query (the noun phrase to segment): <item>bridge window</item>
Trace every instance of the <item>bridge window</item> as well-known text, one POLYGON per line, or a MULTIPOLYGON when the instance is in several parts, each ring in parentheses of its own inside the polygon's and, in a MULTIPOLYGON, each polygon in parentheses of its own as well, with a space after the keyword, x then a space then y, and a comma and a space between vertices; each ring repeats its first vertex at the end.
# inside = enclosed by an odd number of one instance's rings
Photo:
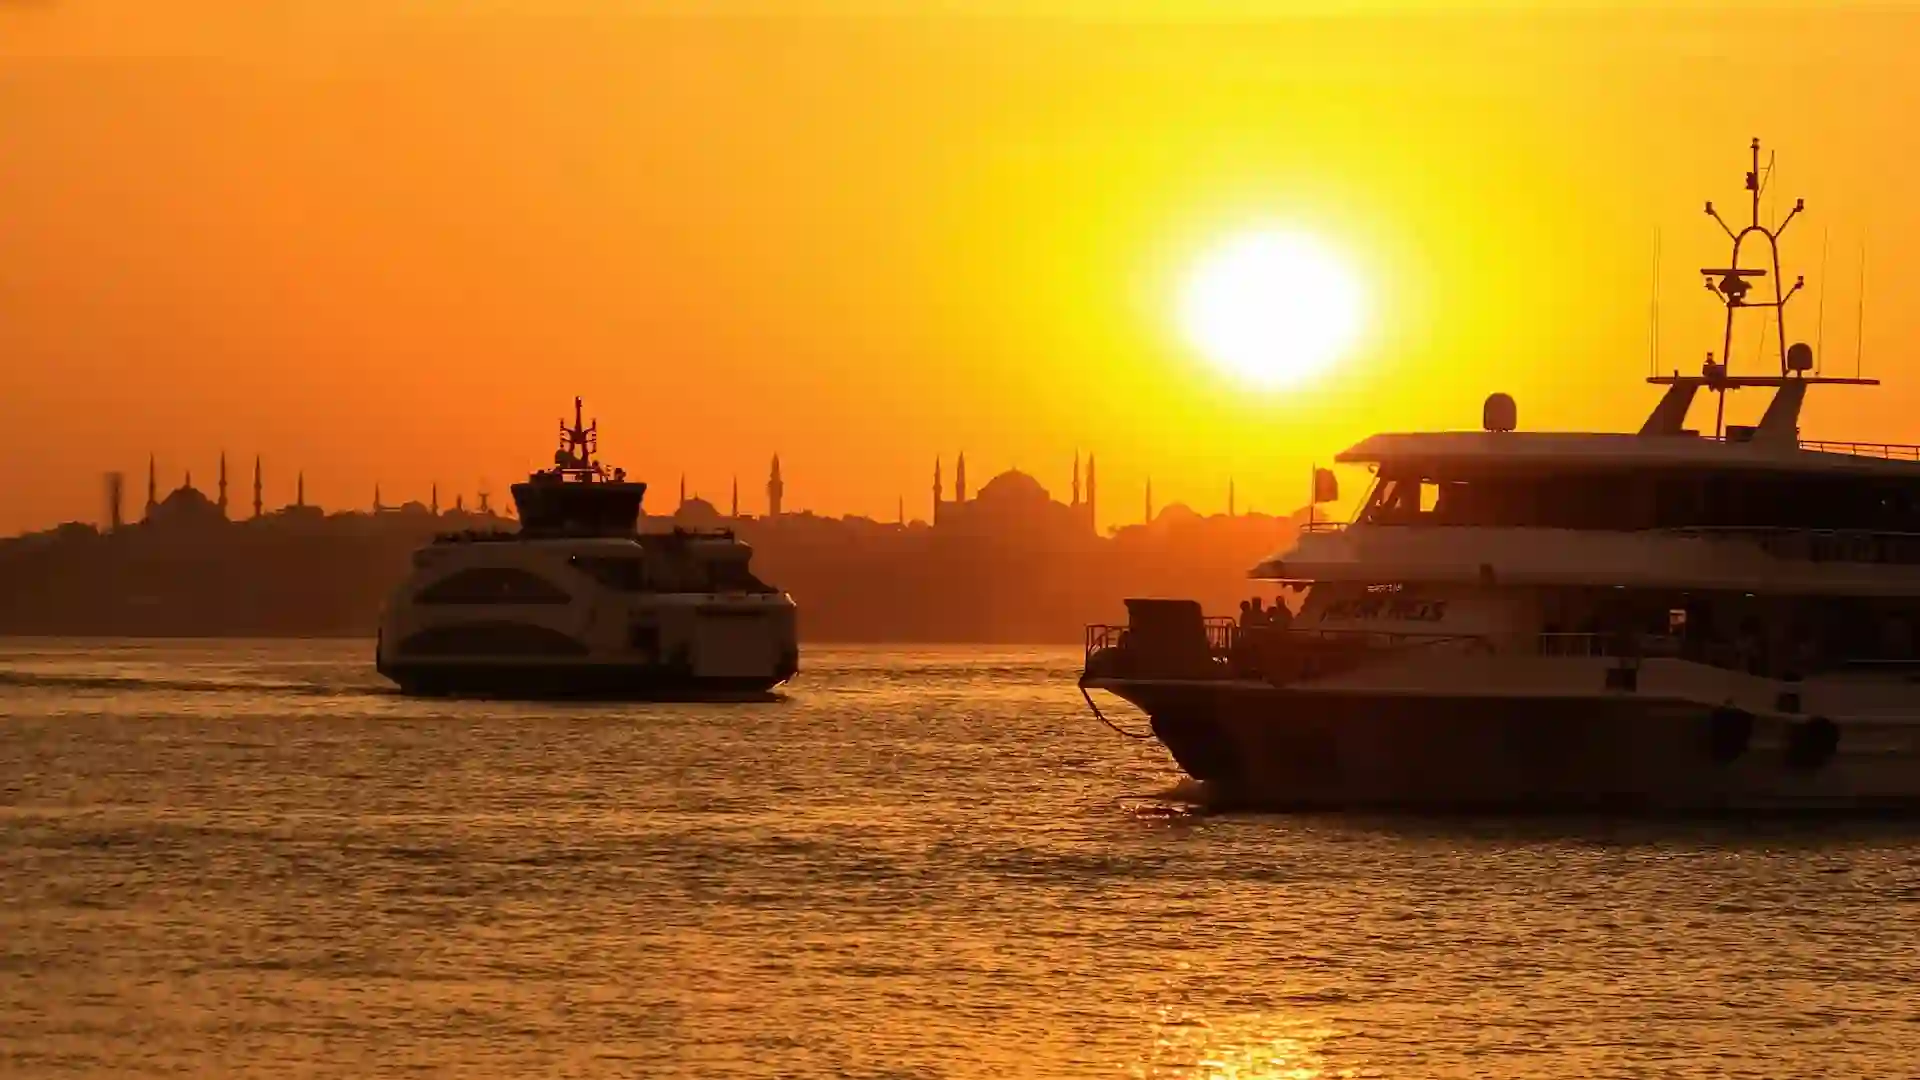
POLYGON ((1849 475, 1688 469, 1531 473, 1431 474, 1421 470, 1384 470, 1359 520, 1380 525, 1434 525, 1592 530, 1731 528, 1852 531, 1920 534, 1920 480, 1849 475))
POLYGON ((715 592, 742 592, 752 594, 770 594, 776 590, 753 575, 745 561, 728 560, 710 564, 710 589, 715 592))
POLYGON ((416 602, 425 605, 478 604, 567 604, 571 598, 566 592, 537 575, 521 569, 504 567, 486 567, 460 571, 420 591, 415 598, 416 602))

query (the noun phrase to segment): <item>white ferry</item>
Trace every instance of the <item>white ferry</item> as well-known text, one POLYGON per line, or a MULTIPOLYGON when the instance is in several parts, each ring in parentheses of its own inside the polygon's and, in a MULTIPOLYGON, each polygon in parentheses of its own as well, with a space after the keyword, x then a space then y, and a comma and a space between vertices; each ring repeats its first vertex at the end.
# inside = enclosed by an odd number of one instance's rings
POLYGON ((1702 271, 1727 313, 1722 359, 1740 314, 1764 315, 1778 372, 1737 376, 1711 354, 1700 373, 1654 376, 1665 395, 1634 434, 1517 431, 1511 398, 1489 397, 1481 430, 1373 435, 1337 457, 1374 470, 1373 487, 1351 523, 1308 526, 1290 548, 1250 572, 1302 595, 1290 623, 1260 626, 1206 618, 1194 601, 1129 600, 1129 627, 1089 627, 1082 692, 1108 691, 1138 706, 1178 765, 1223 805, 1268 808, 1759 810, 1920 808, 1920 447, 1802 441, 1799 412, 1810 388, 1874 381, 1820 376, 1806 344, 1786 345, 1785 306, 1803 282, 1781 283, 1778 240, 1803 203, 1774 229, 1760 224, 1759 141, 1753 142, 1752 223, 1736 230, 1706 206, 1734 242, 1729 267, 1702 271), (1725 393, 1740 388, 1768 388, 1773 398, 1755 426, 1723 426, 1725 393), (1718 398, 1712 432, 1689 429, 1686 419, 1701 388, 1718 398), (1771 276, 1770 299, 1748 295, 1771 276))
POLYGON ((557 696, 675 698, 763 694, 798 673, 796 607, 789 596, 758 579, 750 570, 751 549, 727 530, 643 532, 637 528, 646 486, 597 462, 597 422, 584 425, 578 397, 574 424, 561 423, 561 443, 553 465, 511 488, 521 526, 518 532, 445 534, 414 554, 412 574, 394 591, 383 614, 376 668, 408 693, 532 697, 557 696))

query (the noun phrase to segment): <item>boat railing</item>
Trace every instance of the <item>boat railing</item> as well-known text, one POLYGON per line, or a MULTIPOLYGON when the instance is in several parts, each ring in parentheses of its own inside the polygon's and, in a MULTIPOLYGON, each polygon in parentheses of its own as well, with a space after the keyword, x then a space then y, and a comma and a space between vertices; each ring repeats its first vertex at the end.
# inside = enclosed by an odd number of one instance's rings
POLYGON ((1775 526, 1686 526, 1662 530, 1671 535, 1713 539, 1733 539, 1752 543, 1769 555, 1794 561, 1896 564, 1920 564, 1920 533, 1880 530, 1818 529, 1775 526))
POLYGON ((1301 525, 1300 532, 1304 534, 1335 534, 1345 531, 1349 523, 1342 521, 1311 521, 1301 525))
POLYGON ((1529 642, 1535 655, 1553 657, 1588 657, 1645 658, 1683 655, 1683 640, 1673 635, 1622 633, 1569 633, 1553 632, 1514 636, 1509 643, 1524 652, 1529 642))
POLYGON ((1891 460, 1920 461, 1920 445, 1842 441, 1800 440, 1799 445, 1802 450, 1860 457, 1869 457, 1891 460))
MULTIPOLYGON (((1360 628, 1241 626, 1231 617, 1207 617, 1204 626, 1208 651, 1217 656, 1229 656, 1239 649, 1264 643, 1361 647, 1379 650, 1455 646, 1482 652, 1520 653, 1554 657, 1637 657, 1682 656, 1689 651, 1683 639, 1675 635, 1584 632, 1481 634, 1389 631, 1360 628)), ((1124 624, 1093 624, 1085 627, 1084 650, 1088 655, 1110 648, 1124 648, 1130 628, 1124 624)))
POLYGON ((449 532, 442 532, 435 535, 432 542, 438 545, 519 541, 525 538, 520 532, 504 530, 460 530, 449 532))
MULTIPOLYGON (((1270 626, 1241 626, 1232 616, 1206 617, 1203 624, 1208 651, 1216 656, 1227 656, 1242 648, 1263 641, 1280 641, 1305 644, 1316 643, 1383 649, 1450 644, 1463 645, 1478 643, 1490 646, 1494 640, 1486 635, 1384 631, 1354 628, 1305 628, 1270 626)), ((1125 648, 1131 628, 1125 624, 1092 624, 1085 627, 1084 650, 1088 655, 1110 648, 1125 648)))
MULTIPOLYGON (((1214 616, 1203 619, 1203 627, 1209 652, 1217 656, 1223 656, 1230 652, 1237 643, 1240 628, 1232 617, 1214 616)), ((1090 624, 1085 627, 1084 640, 1084 651, 1089 656, 1103 649, 1124 647, 1128 641, 1130 629, 1129 624, 1090 624)))
POLYGON ((1355 628, 1292 627, 1255 626, 1236 629, 1240 641, 1255 642, 1273 640, 1289 643, 1334 645, 1383 649, 1452 645, 1470 645, 1489 641, 1485 635, 1452 633, 1387 631, 1355 628))
MULTIPOLYGON (((1166 677, 1291 679, 1339 672, 1374 657, 1428 650, 1469 655, 1606 660, 1633 667, 1643 660, 1663 658, 1683 659, 1723 669, 1761 675, 1804 670, 1804 662, 1790 663, 1749 644, 1700 640, 1672 634, 1629 632, 1526 632, 1478 634, 1388 631, 1375 629, 1265 626, 1241 627, 1232 618, 1218 617, 1205 620, 1206 650, 1175 649, 1179 665, 1162 673, 1166 677)), ((1128 626, 1099 624, 1086 628, 1087 673, 1161 672, 1160 645, 1128 647, 1128 626)))

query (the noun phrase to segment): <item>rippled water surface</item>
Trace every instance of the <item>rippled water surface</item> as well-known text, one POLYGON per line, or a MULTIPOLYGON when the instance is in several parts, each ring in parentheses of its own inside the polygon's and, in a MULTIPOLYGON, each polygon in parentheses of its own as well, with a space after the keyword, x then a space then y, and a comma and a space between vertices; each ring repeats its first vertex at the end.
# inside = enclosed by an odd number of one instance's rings
POLYGON ((855 1077, 1532 1077, 1916 1075, 1920 1061, 1920 825, 1528 822, 1205 816, 1165 800, 1178 775, 1152 744, 1129 743, 1088 718, 1073 686, 1076 652, 813 650, 785 701, 731 706, 539 706, 407 700, 386 692, 358 643, 43 644, 0 644, 0 1075, 855 1077))

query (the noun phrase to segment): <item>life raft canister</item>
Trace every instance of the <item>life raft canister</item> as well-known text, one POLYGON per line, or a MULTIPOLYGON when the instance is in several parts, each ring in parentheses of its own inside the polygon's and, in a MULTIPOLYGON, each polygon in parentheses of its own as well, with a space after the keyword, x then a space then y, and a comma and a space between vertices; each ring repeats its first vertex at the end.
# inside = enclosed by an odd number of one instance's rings
POLYGON ((1815 717, 1808 721, 1788 725, 1786 736, 1786 764, 1795 771, 1810 772, 1816 771, 1828 763, 1836 751, 1840 736, 1838 726, 1825 717, 1815 717))
POLYGON ((1753 714, 1728 706, 1721 706, 1710 713, 1708 723, 1708 739, 1709 753, 1713 761, 1720 764, 1729 764, 1743 756, 1750 744, 1754 726, 1753 714))

